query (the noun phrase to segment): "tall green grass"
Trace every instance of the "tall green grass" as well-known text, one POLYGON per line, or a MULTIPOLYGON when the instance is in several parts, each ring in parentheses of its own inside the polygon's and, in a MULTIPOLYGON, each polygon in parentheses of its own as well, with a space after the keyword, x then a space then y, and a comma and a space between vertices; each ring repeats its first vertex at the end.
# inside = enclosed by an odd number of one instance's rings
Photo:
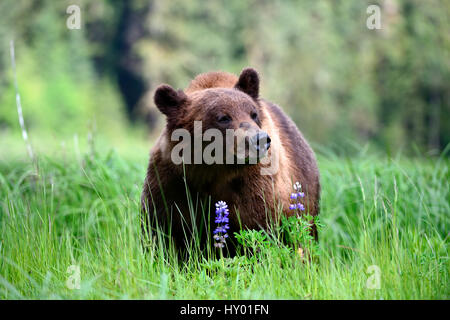
POLYGON ((202 255, 194 250, 188 260, 180 260, 173 251, 154 242, 147 251, 142 250, 139 210, 139 200, 145 173, 146 162, 129 160, 113 152, 105 155, 88 154, 79 158, 40 157, 36 164, 2 160, 0 164, 0 299, 34 298, 41 299, 115 299, 119 298, 166 299, 419 299, 449 299, 449 280, 448 239, 450 213, 449 160, 444 157, 433 159, 389 159, 365 154, 352 158, 337 157, 329 154, 319 157, 322 191, 320 220, 324 226, 319 235, 320 255, 312 261, 301 260, 295 252, 274 248, 261 251, 258 256, 244 255, 223 259, 202 255), (67 268, 72 265, 80 266, 81 289, 69 289, 65 283, 71 275, 67 268), (372 273, 370 266, 377 266, 380 273, 380 289, 368 289, 367 282, 372 273))

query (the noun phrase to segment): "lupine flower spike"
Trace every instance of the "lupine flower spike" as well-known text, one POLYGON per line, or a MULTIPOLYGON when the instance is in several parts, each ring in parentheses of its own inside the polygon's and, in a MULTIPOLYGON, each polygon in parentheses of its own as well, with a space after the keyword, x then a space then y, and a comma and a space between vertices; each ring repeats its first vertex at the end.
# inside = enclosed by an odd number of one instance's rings
POLYGON ((213 245, 217 248, 223 248, 226 242, 226 238, 228 238, 227 230, 229 229, 229 217, 228 219, 229 212, 227 204, 224 201, 220 201, 215 204, 216 208, 216 214, 215 223, 217 223, 217 226, 213 233, 214 233, 215 244, 213 245))
POLYGON ((303 198, 304 198, 304 192, 302 192, 302 188, 301 184, 297 181, 293 186, 295 192, 290 194, 290 199, 295 200, 298 202, 294 204, 290 204, 289 209, 291 210, 295 210, 304 211, 305 209, 304 205, 299 201, 303 198))

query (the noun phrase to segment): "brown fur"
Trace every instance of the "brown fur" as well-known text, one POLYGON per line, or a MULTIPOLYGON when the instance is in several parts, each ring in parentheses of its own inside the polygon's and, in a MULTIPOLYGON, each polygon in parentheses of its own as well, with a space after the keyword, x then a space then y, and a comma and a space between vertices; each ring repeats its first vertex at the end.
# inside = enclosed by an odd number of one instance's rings
MULTIPOLYGON (((245 69, 239 78, 229 73, 215 72, 201 74, 194 79, 186 90, 177 92, 165 85, 159 87, 155 95, 155 101, 158 107, 167 117, 167 125, 151 152, 142 198, 143 213, 146 228, 161 225, 165 231, 170 230, 178 245, 183 245, 184 231, 192 230, 194 219, 197 225, 205 223, 197 214, 191 218, 185 187, 187 186, 194 202, 199 206, 203 205, 210 210, 210 221, 214 220, 213 204, 220 200, 226 201, 230 209, 230 233, 238 231, 240 226, 253 229, 267 227, 268 219, 278 219, 274 214, 279 208, 284 215, 291 215, 289 208, 293 182, 299 181, 302 185, 306 195, 303 202, 309 213, 314 216, 318 214, 320 192, 319 175, 314 153, 293 122, 278 106, 259 98, 259 81, 257 73, 252 69, 245 69), (209 165, 203 164, 182 166, 173 164, 170 157, 171 150, 177 142, 170 141, 171 132, 176 128, 184 128, 192 132, 194 120, 203 120, 203 130, 214 128, 225 129, 217 125, 216 117, 224 113, 229 114, 234 121, 229 127, 234 128, 243 123, 268 133, 272 140, 269 153, 277 152, 280 160, 278 172, 272 176, 260 174, 261 164, 249 165, 209 165), (258 120, 251 119, 250 114, 256 111, 258 115, 258 120), (186 186, 183 178, 186 174, 186 186), (211 201, 206 202, 209 196, 211 201)), ((313 234, 317 237, 314 227, 313 234)))
POLYGON ((210 72, 198 75, 195 79, 191 81, 190 85, 186 88, 185 92, 188 94, 210 88, 231 88, 238 82, 238 77, 233 74, 222 72, 210 72))

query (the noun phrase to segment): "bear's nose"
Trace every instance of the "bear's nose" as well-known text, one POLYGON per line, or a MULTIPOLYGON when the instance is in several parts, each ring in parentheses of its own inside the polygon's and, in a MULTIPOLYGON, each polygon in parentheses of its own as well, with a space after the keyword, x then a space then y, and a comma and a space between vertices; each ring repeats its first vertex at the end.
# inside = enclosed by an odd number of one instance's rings
POLYGON ((257 151, 267 151, 270 147, 271 140, 269 135, 265 132, 263 131, 261 131, 252 137, 252 142, 255 147, 257 151))

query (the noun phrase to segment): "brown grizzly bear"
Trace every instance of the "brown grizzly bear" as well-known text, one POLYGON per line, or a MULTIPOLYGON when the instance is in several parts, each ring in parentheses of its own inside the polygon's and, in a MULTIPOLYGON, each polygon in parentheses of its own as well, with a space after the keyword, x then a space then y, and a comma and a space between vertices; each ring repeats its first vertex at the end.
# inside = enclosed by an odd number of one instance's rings
MULTIPOLYGON (((166 126, 152 150, 141 200, 144 230, 149 231, 158 226, 166 233, 170 233, 176 244, 184 247, 184 241, 190 237, 194 228, 208 224, 212 226, 214 222, 214 203, 220 200, 227 202, 230 212, 229 218, 230 236, 241 228, 257 229, 267 227, 269 219, 276 220, 282 214, 288 216, 295 213, 289 207, 292 202, 290 196, 293 191, 293 183, 299 181, 305 194, 302 200, 307 212, 313 216, 318 215, 320 190, 318 169, 314 153, 292 120, 278 106, 259 97, 259 75, 254 69, 248 68, 243 70, 239 77, 232 74, 221 72, 211 72, 199 75, 190 84, 186 90, 175 90, 167 85, 162 85, 157 88, 154 98, 156 106, 167 118, 166 126), (225 137, 227 130, 232 129, 253 133, 243 138, 246 142, 244 149, 244 162, 237 163, 221 161, 209 162, 192 160, 197 152, 183 154, 183 163, 173 161, 174 151, 178 142, 173 136, 177 129, 183 129, 195 136, 195 121, 201 121, 201 133, 205 133, 208 129, 214 129, 225 137), (249 163, 248 150, 250 145, 264 150, 263 155, 259 155, 253 163, 249 163), (200 212, 207 213, 202 218, 200 212), (264 145, 260 143, 264 137, 264 145), (263 159, 271 159, 264 163, 263 159)), ((233 138, 232 148, 224 147, 222 151, 227 154, 236 152, 236 141, 241 136, 237 135, 233 138)), ((203 139, 200 148, 200 154, 204 151, 207 144, 203 139)), ((220 148, 215 150, 220 161, 222 156, 220 148)), ((317 238, 315 225, 311 233, 317 238)))

